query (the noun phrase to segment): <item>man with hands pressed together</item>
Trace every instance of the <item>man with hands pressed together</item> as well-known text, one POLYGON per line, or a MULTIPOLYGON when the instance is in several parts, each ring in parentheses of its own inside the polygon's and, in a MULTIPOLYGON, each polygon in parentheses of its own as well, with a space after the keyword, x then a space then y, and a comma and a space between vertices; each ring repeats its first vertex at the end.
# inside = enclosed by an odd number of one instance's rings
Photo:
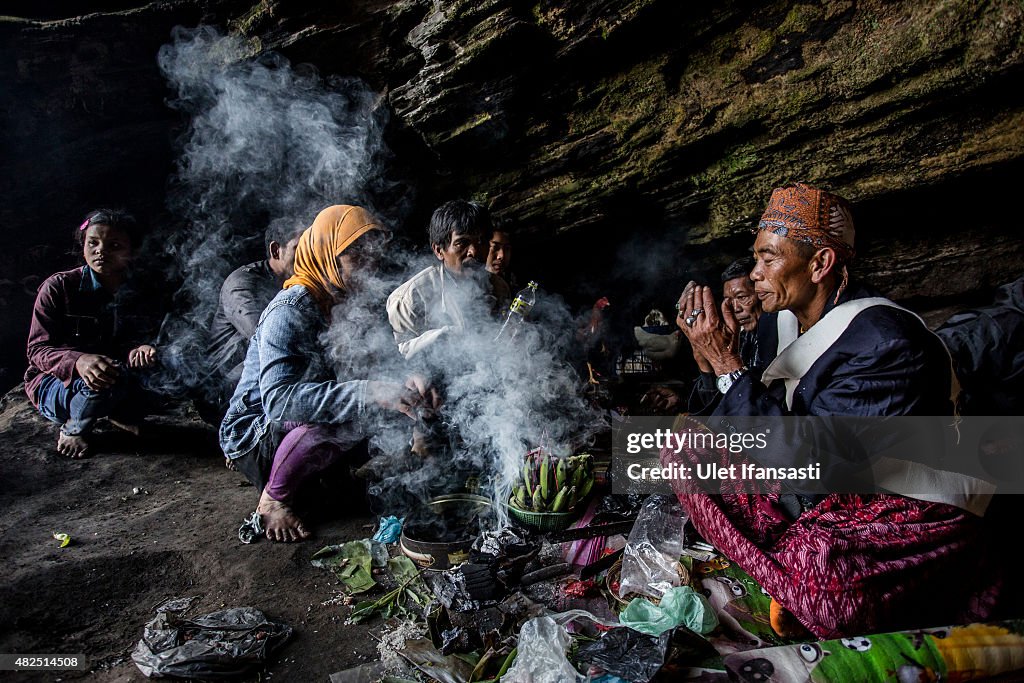
MULTIPOLYGON (((730 305, 715 306, 710 289, 690 283, 680 299, 680 329, 713 369, 722 398, 715 416, 847 416, 883 418, 906 415, 952 415, 950 359, 938 338, 914 315, 850 278, 848 268, 854 256, 854 228, 849 204, 842 197, 802 184, 775 189, 759 224, 754 250, 757 262, 750 276, 764 312, 758 323, 758 353, 752 364, 738 353, 739 324, 730 305)), ((700 534, 745 568, 772 597, 772 624, 780 633, 801 625, 823 638, 990 617, 1002 584, 975 498, 954 491, 932 490, 927 495, 886 493, 831 493, 809 496, 787 493, 757 495, 733 493, 714 495, 676 491, 700 534)), ((808 444, 795 440, 756 457, 776 466, 808 444)), ((847 447, 836 434, 815 435, 837 454, 847 447)), ((662 461, 673 462, 677 456, 663 451, 662 461)))

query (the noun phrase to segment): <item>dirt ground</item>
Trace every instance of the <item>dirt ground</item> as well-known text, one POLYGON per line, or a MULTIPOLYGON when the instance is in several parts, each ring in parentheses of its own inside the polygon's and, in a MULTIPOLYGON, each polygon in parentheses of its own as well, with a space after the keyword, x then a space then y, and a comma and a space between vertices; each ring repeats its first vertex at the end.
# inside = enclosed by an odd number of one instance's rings
POLYGON ((335 520, 316 523, 313 539, 297 544, 276 544, 265 540, 246 546, 236 539, 239 523, 255 506, 257 494, 240 474, 225 469, 214 431, 183 409, 154 419, 151 436, 141 439, 117 432, 103 433, 104 453, 79 461, 66 460, 55 451, 57 426, 38 416, 18 386, 0 402, 0 548, 4 574, 0 580, 0 654, 85 654, 91 666, 89 672, 31 673, 0 672, 0 680, 92 680, 104 682, 146 680, 129 657, 155 607, 169 597, 202 596, 189 615, 196 615, 231 606, 253 606, 294 628, 294 634, 263 673, 242 680, 326 681, 330 673, 377 659, 373 634, 380 630, 380 620, 364 625, 343 625, 348 608, 323 603, 338 594, 338 582, 327 571, 311 567, 309 557, 323 545, 366 537, 374 533, 374 521, 360 496, 340 496, 335 520), (60 548, 52 533, 65 532, 74 539, 68 547, 60 548))

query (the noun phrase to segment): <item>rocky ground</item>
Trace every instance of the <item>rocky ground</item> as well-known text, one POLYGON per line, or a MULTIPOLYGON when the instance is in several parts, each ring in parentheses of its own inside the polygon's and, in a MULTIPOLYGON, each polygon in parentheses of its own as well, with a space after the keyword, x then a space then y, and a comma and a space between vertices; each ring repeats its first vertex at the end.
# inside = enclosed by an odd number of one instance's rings
POLYGON ((103 434, 105 452, 81 461, 64 460, 55 450, 56 426, 39 417, 18 387, 0 402, 0 549, 4 570, 0 583, 0 653, 84 654, 90 662, 90 672, 0 674, 0 680, 92 680, 105 682, 146 680, 129 657, 155 607, 168 597, 202 596, 190 614, 196 615, 231 606, 253 606, 294 628, 294 635, 261 676, 253 675, 247 680, 324 681, 331 673, 377 658, 373 634, 381 627, 378 620, 359 626, 343 625, 347 608, 322 604, 338 594, 337 580, 309 563, 310 556, 323 545, 373 535, 373 520, 366 508, 336 509, 336 520, 317 523, 314 538, 302 544, 239 543, 236 532, 242 517, 253 509, 257 494, 241 475, 225 469, 213 430, 182 410, 155 419, 150 436, 140 440, 113 431, 103 434), (60 548, 52 533, 65 532, 73 539, 68 547, 60 548))

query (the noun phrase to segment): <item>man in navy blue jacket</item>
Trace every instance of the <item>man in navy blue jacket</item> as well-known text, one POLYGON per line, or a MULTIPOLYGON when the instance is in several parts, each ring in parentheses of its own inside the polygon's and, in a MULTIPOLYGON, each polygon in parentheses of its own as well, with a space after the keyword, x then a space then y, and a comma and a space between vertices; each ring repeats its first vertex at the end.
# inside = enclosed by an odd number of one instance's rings
MULTIPOLYGON (((760 222, 754 247, 757 262, 750 276, 764 311, 758 323, 758 358, 746 366, 738 353, 738 325, 729 306, 718 312, 708 287, 687 286, 680 312, 682 331, 712 366, 722 399, 714 414, 721 417, 845 416, 866 417, 952 415, 950 359, 939 339, 914 315, 850 279, 848 267, 854 255, 854 229, 849 203, 834 194, 802 184, 776 189, 760 222)), ((990 554, 977 500, 950 490, 919 492, 880 487, 886 493, 828 493, 809 496, 791 492, 756 495, 744 493, 702 494, 676 489, 696 528, 720 550, 747 570, 773 598, 773 626, 780 631, 791 627, 793 618, 821 639, 990 617, 1002 582, 990 554)), ((791 435, 788 442, 755 456, 761 465, 786 467, 801 449, 819 449, 840 460, 872 456, 836 434, 815 434, 812 446, 791 435)), ((662 452, 664 462, 675 459, 671 452, 662 452)))

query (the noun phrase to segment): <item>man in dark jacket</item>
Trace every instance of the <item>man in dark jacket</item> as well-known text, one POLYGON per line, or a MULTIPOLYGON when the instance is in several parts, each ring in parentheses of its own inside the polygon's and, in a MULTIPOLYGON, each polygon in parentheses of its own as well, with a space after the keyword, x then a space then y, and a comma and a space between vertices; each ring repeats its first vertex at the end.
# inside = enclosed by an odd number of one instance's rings
MULTIPOLYGON (((758 358, 752 367, 739 356, 736 315, 726 306, 719 315, 708 287, 694 287, 684 300, 684 333, 713 367, 722 399, 714 415, 728 417, 839 416, 872 417, 951 415, 951 362, 940 340, 914 315, 849 279, 848 266, 853 257, 853 223, 849 204, 841 197, 802 184, 776 189, 760 222, 754 249, 757 263, 750 275, 764 312, 758 323, 758 358)), ((698 530, 726 555, 744 567, 773 598, 773 626, 786 631, 795 619, 820 639, 990 617, 1002 584, 978 509, 952 491, 889 493, 831 493, 810 498, 793 493, 756 495, 730 492, 717 495, 682 493, 678 496, 698 530)), ((808 444, 797 437, 757 458, 760 464, 783 466, 808 444)), ((814 448, 825 442, 822 453, 846 453, 851 447, 838 433, 814 435, 814 448)), ((665 450, 663 462, 679 458, 665 450)))

